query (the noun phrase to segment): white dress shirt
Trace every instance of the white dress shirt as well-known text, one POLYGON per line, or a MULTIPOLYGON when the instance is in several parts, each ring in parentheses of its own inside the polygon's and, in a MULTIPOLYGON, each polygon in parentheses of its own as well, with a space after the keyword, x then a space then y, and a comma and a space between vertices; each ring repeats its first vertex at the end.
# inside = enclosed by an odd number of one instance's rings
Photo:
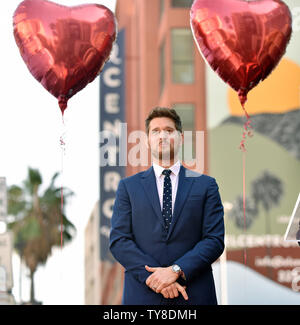
POLYGON ((163 207, 163 198, 164 178, 165 177, 162 173, 164 169, 169 169, 172 171, 170 175, 171 182, 172 188, 172 214, 173 216, 174 207, 177 191, 178 185, 178 181, 180 168, 181 164, 179 159, 176 163, 169 168, 166 168, 162 167, 155 163, 153 163, 153 167, 156 178, 156 183, 160 202, 161 208, 162 211, 163 207))

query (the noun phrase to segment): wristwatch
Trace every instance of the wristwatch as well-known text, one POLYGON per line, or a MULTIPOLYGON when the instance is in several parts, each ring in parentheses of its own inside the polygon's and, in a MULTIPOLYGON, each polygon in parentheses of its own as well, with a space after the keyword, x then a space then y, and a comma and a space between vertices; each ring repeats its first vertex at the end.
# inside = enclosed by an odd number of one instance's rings
POLYGON ((180 276, 186 281, 186 278, 184 273, 179 265, 175 264, 171 266, 172 270, 172 271, 176 273, 180 276))
POLYGON ((174 272, 180 275, 182 271, 179 265, 175 264, 174 263, 171 267, 173 272, 174 272))

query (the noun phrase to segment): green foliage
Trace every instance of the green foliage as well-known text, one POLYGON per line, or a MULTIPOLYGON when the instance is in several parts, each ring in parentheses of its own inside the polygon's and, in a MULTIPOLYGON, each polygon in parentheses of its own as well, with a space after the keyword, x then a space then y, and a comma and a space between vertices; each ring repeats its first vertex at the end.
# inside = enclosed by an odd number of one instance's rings
MULTIPOLYGON (((16 185, 11 185, 8 189, 8 214, 11 220, 8 224, 8 228, 14 232, 14 246, 21 258, 23 258, 30 271, 32 281, 34 273, 39 265, 45 264, 52 251, 53 247, 61 245, 61 230, 63 237, 63 245, 71 241, 76 236, 76 228, 64 213, 65 208, 70 198, 74 193, 67 188, 56 187, 55 182, 60 173, 54 174, 49 185, 43 193, 40 193, 40 187, 42 184, 42 178, 40 172, 36 169, 29 168, 27 177, 23 183, 23 187, 16 185)), ((32 284, 31 302, 34 302, 33 283, 32 284)))

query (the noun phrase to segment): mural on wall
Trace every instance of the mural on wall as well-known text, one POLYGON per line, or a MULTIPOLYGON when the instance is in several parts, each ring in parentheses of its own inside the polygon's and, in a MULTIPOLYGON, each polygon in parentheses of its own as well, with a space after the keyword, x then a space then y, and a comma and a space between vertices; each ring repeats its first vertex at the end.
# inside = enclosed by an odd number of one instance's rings
POLYGON ((208 122, 209 130, 210 166, 210 172, 218 181, 225 211, 226 233, 226 246, 227 260, 236 262, 253 270, 272 282, 274 286, 283 286, 290 289, 293 294, 298 293, 300 299, 300 249, 296 241, 284 241, 284 235, 300 191, 300 44, 300 9, 295 0, 285 1, 293 15, 293 34, 285 56, 270 76, 249 93, 246 108, 251 117, 253 130, 253 137, 247 139, 246 150, 246 222, 244 222, 243 199, 243 174, 242 153, 239 149, 245 118, 236 92, 220 81, 207 68, 208 122))

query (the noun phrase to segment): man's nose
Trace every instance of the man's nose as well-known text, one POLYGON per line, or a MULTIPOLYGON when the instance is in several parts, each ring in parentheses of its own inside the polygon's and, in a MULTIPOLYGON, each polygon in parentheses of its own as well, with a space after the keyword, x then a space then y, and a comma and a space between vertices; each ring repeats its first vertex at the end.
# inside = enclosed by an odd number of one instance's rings
POLYGON ((164 139, 164 138, 168 138, 168 132, 164 130, 162 130, 161 132, 160 130, 159 137, 159 138, 164 139))

